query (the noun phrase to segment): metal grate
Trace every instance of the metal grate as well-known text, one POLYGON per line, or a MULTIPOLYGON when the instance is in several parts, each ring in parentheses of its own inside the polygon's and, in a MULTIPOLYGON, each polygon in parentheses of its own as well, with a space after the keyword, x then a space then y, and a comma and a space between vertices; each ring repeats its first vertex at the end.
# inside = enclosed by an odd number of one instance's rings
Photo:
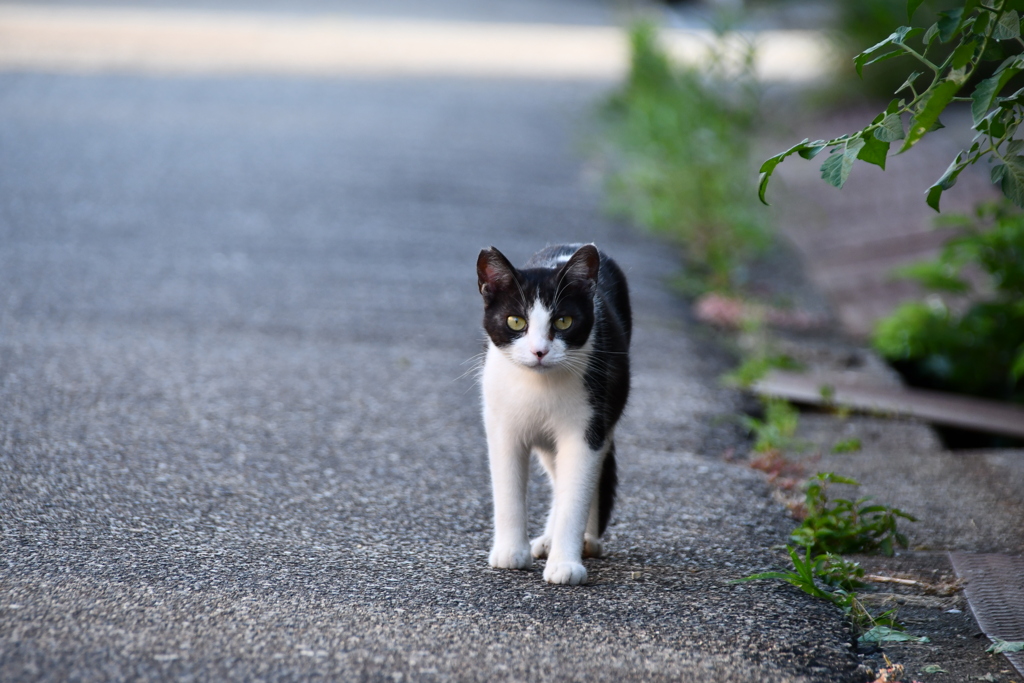
MULTIPOLYGON (((1024 557, 992 554, 950 553, 950 559, 957 574, 965 583, 964 591, 971 609, 982 631, 990 638, 997 638, 1007 641, 1024 641, 1024 557)), ((1024 652, 1004 653, 1019 673, 1024 676, 1024 652)))

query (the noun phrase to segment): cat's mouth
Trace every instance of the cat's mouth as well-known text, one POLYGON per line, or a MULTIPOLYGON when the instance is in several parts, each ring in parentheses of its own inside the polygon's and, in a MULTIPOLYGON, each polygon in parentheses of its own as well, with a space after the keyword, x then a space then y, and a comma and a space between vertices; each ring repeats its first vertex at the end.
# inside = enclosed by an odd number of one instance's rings
POLYGON ((537 359, 535 358, 523 364, 530 369, 540 372, 548 372, 557 369, 559 364, 557 361, 545 359, 537 359))

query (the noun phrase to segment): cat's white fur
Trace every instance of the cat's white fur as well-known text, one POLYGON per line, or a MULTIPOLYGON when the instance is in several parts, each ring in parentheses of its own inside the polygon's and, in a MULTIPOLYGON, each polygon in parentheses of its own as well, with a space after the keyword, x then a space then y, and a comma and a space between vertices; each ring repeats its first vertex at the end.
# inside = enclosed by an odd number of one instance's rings
MULTIPOLYGON (((495 537, 489 559, 492 567, 519 569, 531 567, 533 558, 548 556, 543 578, 550 583, 575 585, 586 581, 587 573, 582 563, 583 554, 599 556, 597 488, 605 453, 591 450, 584 435, 592 412, 582 374, 591 349, 590 343, 579 349, 567 349, 562 341, 547 339, 551 311, 538 301, 529 312, 527 333, 503 349, 490 342, 482 374, 484 423, 486 428, 493 489, 495 537), (544 533, 530 544, 527 532, 527 484, 531 451, 536 454, 552 483, 552 504, 544 533)), ((610 445, 613 434, 604 441, 610 445)))

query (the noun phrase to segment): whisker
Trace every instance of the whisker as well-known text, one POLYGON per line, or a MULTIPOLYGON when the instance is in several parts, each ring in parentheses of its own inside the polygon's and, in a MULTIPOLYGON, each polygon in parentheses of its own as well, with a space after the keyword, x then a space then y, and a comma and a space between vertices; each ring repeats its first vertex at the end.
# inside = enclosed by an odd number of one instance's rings
POLYGON ((475 373, 479 373, 483 370, 484 366, 484 362, 479 362, 458 376, 452 379, 450 383, 454 383, 463 379, 475 373))

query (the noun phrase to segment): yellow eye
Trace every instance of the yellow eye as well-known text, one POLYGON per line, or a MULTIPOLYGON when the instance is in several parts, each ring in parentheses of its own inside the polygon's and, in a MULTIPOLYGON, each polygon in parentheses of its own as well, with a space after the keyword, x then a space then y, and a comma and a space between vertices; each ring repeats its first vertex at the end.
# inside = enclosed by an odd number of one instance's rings
POLYGON ((554 325, 556 329, 564 331, 570 327, 574 319, 570 316, 561 316, 554 321, 554 325))
POLYGON ((526 326, 526 321, 524 318, 517 316, 508 316, 507 321, 508 327, 514 331, 519 331, 523 330, 526 326))

